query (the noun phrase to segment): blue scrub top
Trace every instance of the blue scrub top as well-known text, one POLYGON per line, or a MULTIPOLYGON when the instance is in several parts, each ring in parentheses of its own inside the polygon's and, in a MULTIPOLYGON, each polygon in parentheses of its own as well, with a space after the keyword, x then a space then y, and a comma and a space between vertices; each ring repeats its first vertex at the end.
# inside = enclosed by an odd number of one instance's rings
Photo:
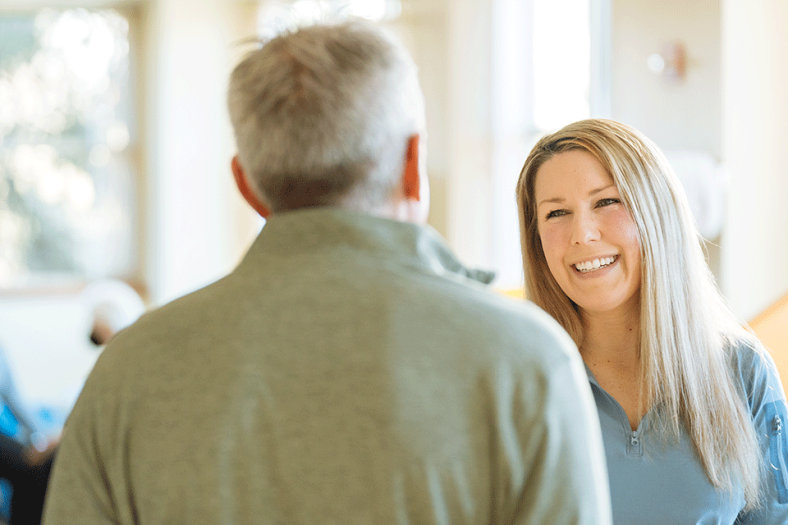
POLYGON ((607 460, 615 525, 735 525, 788 525, 788 467, 788 411, 785 394, 774 362, 765 349, 758 351, 742 344, 733 353, 731 361, 735 378, 741 382, 742 391, 746 392, 756 430, 761 442, 766 467, 763 482, 763 503, 757 511, 742 512, 745 502, 741 487, 732 494, 718 491, 708 480, 688 435, 683 431, 678 442, 665 442, 657 437, 651 426, 654 411, 648 412, 634 432, 621 405, 600 386, 589 369, 587 371, 599 414, 607 460))

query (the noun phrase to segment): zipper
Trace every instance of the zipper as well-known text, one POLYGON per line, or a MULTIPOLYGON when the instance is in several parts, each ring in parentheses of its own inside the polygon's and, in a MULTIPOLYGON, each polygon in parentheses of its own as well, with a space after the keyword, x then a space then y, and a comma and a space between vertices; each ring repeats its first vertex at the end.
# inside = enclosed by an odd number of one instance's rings
POLYGON ((630 457, 639 457, 643 456, 643 443, 642 434, 645 430, 647 414, 640 421, 636 430, 632 430, 626 413, 618 401, 600 386, 594 377, 587 365, 585 367, 590 379, 591 386, 602 394, 607 402, 611 404, 618 415, 621 424, 625 433, 626 449, 626 455, 630 457))
POLYGON ((772 421, 772 428, 774 443, 771 444, 772 450, 772 467, 774 470, 775 482, 778 494, 778 501, 783 504, 788 502, 788 490, 785 477, 788 472, 785 461, 784 455, 785 451, 783 450, 782 421, 780 415, 775 415, 772 421))
POLYGON ((632 430, 626 413, 618 401, 597 384, 592 383, 594 387, 598 389, 604 396, 609 404, 610 402, 618 414, 621 423, 626 436, 626 455, 632 457, 639 457, 643 455, 642 433, 645 428, 646 415, 641 420, 636 430, 632 430))
POLYGON ((612 403, 619 415, 619 419, 626 434, 626 455, 632 457, 639 457, 643 455, 642 436, 642 429, 644 428, 645 416, 640 422, 636 430, 632 430, 626 413, 618 401, 600 387, 599 387, 606 397, 608 402, 612 403))
POLYGON ((629 434, 629 440, 627 450, 627 456, 643 456, 642 445, 642 441, 639 430, 631 431, 630 429, 629 434))

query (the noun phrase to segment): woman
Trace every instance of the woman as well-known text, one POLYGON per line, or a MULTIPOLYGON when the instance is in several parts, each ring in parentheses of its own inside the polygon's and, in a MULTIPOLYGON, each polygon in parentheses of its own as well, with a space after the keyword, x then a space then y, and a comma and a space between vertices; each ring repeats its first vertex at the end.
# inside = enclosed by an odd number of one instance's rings
POLYGON ((578 121, 539 141, 526 159, 517 188, 526 295, 558 320, 577 343, 587 369, 603 429, 616 525, 659 524, 788 524, 788 441, 782 423, 788 419, 785 396, 772 358, 732 314, 717 289, 706 263, 685 195, 670 166, 656 146, 636 130, 611 120, 578 121))

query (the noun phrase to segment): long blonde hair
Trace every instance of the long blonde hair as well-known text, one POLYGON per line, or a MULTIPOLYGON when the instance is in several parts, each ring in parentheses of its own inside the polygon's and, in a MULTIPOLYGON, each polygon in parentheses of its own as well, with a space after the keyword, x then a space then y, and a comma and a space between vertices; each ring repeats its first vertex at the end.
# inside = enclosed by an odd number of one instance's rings
POLYGON ((571 150, 583 150, 593 155, 610 174, 639 231, 641 246, 640 336, 641 392, 649 407, 654 408, 660 436, 678 439, 683 426, 689 434, 707 475, 714 486, 732 493, 739 484, 743 487, 748 509, 758 505, 761 470, 760 451, 752 420, 741 390, 732 376, 729 364, 730 352, 738 344, 758 345, 732 313, 719 292, 705 259, 698 234, 682 187, 659 148, 635 129, 612 120, 590 119, 573 123, 539 141, 528 156, 519 178, 517 192, 526 296, 557 319, 581 348, 583 341, 583 326, 576 306, 561 289, 548 268, 538 231, 534 193, 535 178, 542 165, 556 154, 571 150))

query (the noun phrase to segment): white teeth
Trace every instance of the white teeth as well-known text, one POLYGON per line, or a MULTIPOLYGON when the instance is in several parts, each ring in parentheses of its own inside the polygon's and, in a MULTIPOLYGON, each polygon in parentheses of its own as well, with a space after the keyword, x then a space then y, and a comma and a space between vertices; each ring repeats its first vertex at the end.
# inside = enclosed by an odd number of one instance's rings
POLYGON ((611 264, 615 261, 616 257, 607 257, 600 259, 595 259, 592 261, 587 261, 575 264, 576 269, 581 272, 584 273, 602 268, 611 264))

